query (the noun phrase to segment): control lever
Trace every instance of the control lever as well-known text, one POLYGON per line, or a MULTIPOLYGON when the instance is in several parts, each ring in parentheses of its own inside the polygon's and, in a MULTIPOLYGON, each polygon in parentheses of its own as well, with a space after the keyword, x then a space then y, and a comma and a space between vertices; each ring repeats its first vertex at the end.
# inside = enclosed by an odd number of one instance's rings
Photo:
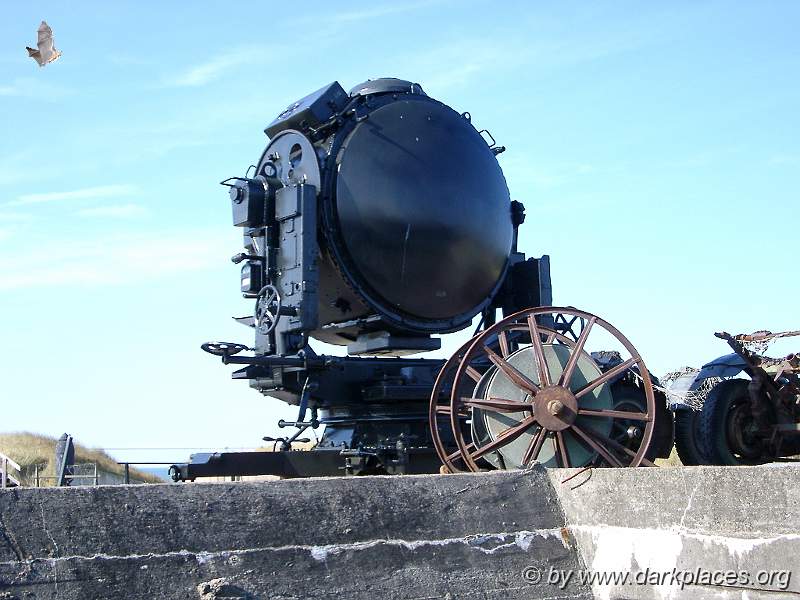
POLYGON ((306 428, 310 426, 315 429, 319 425, 318 421, 313 420, 308 422, 300 421, 287 421, 282 419, 278 421, 278 427, 281 428, 289 427, 306 428))
POLYGON ((234 264, 238 264, 245 260, 265 262, 265 258, 263 256, 255 255, 244 253, 239 253, 231 257, 231 260, 234 264))
POLYGON ((310 443, 310 438, 297 438, 295 435, 291 438, 282 437, 274 438, 270 436, 266 436, 261 439, 266 442, 273 442, 273 451, 277 451, 277 444, 281 442, 281 451, 290 451, 292 442, 305 443, 310 443))

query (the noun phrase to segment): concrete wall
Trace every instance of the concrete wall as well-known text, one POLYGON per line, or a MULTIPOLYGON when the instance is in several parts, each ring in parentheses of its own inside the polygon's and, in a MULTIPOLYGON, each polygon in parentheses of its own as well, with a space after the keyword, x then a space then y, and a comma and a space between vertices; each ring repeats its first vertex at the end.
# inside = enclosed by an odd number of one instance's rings
POLYGON ((595 584, 593 590, 598 598, 651 598, 655 599, 708 598, 774 599, 800 596, 800 466, 786 464, 757 467, 695 467, 648 469, 604 469, 583 473, 563 485, 559 482, 576 471, 553 470, 549 473, 571 532, 577 541, 589 572, 602 573, 629 572, 643 582, 647 577, 656 585, 623 585, 595 584), (680 577, 686 583, 681 590, 680 577))
POLYGON ((800 467, 704 468, 671 469, 559 470, 438 476, 374 477, 206 484, 4 490, 0 494, 0 599, 191 598, 197 599, 404 598, 655 598, 780 598, 800 594, 799 582, 774 574, 771 583, 756 583, 758 571, 793 571, 800 578, 800 506, 797 499, 800 467), (680 586, 703 571, 714 577, 728 570, 746 573, 753 581, 680 586), (599 573, 632 575, 632 583, 611 585, 580 579, 599 573), (648 574, 650 582, 635 579, 640 573, 648 574))
POLYGON ((286 599, 305 598, 592 598, 587 586, 575 583, 562 590, 545 582, 529 583, 522 574, 528 566, 550 564, 569 570, 579 567, 578 551, 563 539, 564 518, 545 471, 531 473, 298 480, 253 483, 133 486, 65 489, 11 490, 0 494, 0 583, 13 598, 264 598, 286 599))

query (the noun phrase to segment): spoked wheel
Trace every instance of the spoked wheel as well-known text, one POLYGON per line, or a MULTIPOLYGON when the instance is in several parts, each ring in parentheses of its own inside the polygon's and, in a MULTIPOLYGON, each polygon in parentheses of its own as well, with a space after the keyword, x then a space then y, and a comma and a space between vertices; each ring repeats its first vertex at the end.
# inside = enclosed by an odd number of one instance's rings
POLYGON ((543 307, 521 311, 500 321, 473 339, 466 350, 462 349, 451 388, 449 414, 457 453, 441 456, 447 466, 476 471, 486 462, 497 468, 524 468, 537 462, 549 466, 577 467, 589 465, 612 466, 637 466, 650 463, 645 457, 652 437, 655 414, 655 398, 649 374, 642 358, 633 346, 617 329, 598 317, 572 308, 543 307), (641 378, 643 398, 639 409, 619 410, 610 385, 632 370, 641 378), (613 344, 621 355, 618 363, 604 371, 589 353, 589 337, 606 345, 613 344), (573 324, 577 320, 583 326, 573 340, 548 329, 566 321, 573 324), (630 431, 633 423, 638 429, 636 443, 622 443, 621 431, 630 431), (465 433, 464 421, 468 418, 472 427, 465 433), (482 372, 475 364, 489 365, 482 372))
MULTIPOLYGON (((440 370, 435 382, 429 406, 429 424, 434 446, 440 459, 450 473, 470 470, 461 457, 453 432, 454 421, 451 417, 451 401, 456 373, 470 347, 480 335, 469 340, 456 351, 440 370)), ((521 340, 529 344, 529 330, 527 325, 517 325, 504 332, 500 337, 496 335, 485 341, 486 345, 496 353, 507 354, 517 349, 521 340)), ((485 356, 477 354, 466 369, 469 376, 460 382, 459 396, 474 397, 478 381, 494 366, 485 356)), ((487 434, 482 421, 472 422, 470 411, 463 409, 457 416, 455 421, 464 438, 468 440, 467 447, 474 448, 473 436, 483 440, 487 434)), ((574 346, 575 342, 566 336, 546 327, 539 327, 539 333, 543 344, 564 344, 574 346)), ((492 468, 492 462, 478 462, 481 467, 492 468)))
MULTIPOLYGON (((444 365, 437 376, 432 393, 429 405, 429 424, 434 446, 440 459, 448 472, 453 473, 465 470, 465 466, 460 458, 460 454, 455 444, 451 429, 450 406, 450 395, 456 370, 475 338, 472 338, 458 349, 444 365)), ((458 427, 466 427, 466 420, 469 415, 465 412, 458 420, 458 427)))

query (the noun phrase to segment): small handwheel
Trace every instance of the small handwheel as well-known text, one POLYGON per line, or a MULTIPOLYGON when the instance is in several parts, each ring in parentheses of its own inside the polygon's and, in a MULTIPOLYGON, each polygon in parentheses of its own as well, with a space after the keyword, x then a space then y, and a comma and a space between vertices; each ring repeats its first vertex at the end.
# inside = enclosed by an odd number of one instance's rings
POLYGON ((201 344, 201 349, 211 354, 218 356, 227 356, 234 355, 246 350, 250 350, 249 347, 241 344, 226 342, 208 342, 201 344))
POLYGON ((256 325, 260 333, 267 335, 274 331, 276 327, 281 314, 282 304, 282 299, 278 290, 275 286, 268 284, 261 289, 256 299, 255 308, 255 319, 256 325))
POLYGON ((449 415, 458 453, 448 456, 448 463, 479 471, 484 460, 499 468, 525 468, 536 462, 549 466, 576 467, 600 464, 619 467, 652 464, 646 457, 652 437, 655 417, 655 397, 649 374, 642 358, 633 346, 617 329, 598 317, 572 308, 543 307, 521 311, 500 321, 475 338, 460 359, 452 386, 449 415), (610 386, 631 371, 641 383, 642 409, 618 410, 610 386), (545 326, 560 330, 562 320, 580 321, 581 329, 574 342, 568 344, 546 339, 545 326), (604 370, 589 353, 589 334, 603 349, 619 352, 622 362, 604 370), (625 445, 614 439, 614 431, 638 422, 637 444, 625 445), (473 423, 480 422, 479 437, 465 435, 460 424, 466 414, 473 423), (507 344, 508 336, 521 329, 529 333, 517 345, 507 344), (477 361, 489 362, 493 367, 482 373, 471 366, 477 361), (498 353, 489 341, 506 338, 498 353), (475 391, 472 395, 463 393, 470 379, 475 391))

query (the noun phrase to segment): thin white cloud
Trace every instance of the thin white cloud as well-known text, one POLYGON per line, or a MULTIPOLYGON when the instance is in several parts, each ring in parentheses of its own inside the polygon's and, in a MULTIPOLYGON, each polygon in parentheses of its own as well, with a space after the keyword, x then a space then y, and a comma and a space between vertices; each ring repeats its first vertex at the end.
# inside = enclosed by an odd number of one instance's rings
POLYGON ((342 25, 350 27, 357 23, 414 11, 440 5, 452 3, 453 0, 420 0, 413 2, 401 2, 389 3, 379 6, 353 10, 333 10, 329 13, 323 14, 314 14, 306 13, 291 19, 290 23, 294 26, 314 26, 316 39, 319 40, 320 36, 325 37, 326 33, 341 30, 342 25))
POLYGON ((76 212, 80 216, 86 217, 117 218, 133 218, 145 215, 148 211, 143 206, 136 204, 124 204, 122 205, 117 205, 101 206, 83 209, 76 212))
POLYGON ((96 285, 121 285, 136 284, 190 271, 198 271, 220 267, 225 264, 232 242, 228 234, 216 230, 194 230, 166 231, 144 235, 104 236, 88 240, 60 239, 39 243, 33 251, 27 246, 14 252, 0 254, 0 290, 24 289, 55 285, 67 286, 96 285))
POLYGON ((800 163, 800 154, 775 154, 768 159, 768 162, 775 165, 795 165, 800 163))
POLYGON ((328 22, 346 23, 350 24, 361 21, 368 20, 429 7, 438 4, 442 4, 442 0, 424 0, 419 2, 399 3, 360 10, 339 12, 328 18, 328 22))
POLYGON ((33 219, 33 215, 26 213, 10 213, 12 212, 4 213, 0 212, 0 223, 14 223, 27 222, 33 219))
POLYGON ((510 76, 523 68, 528 76, 580 67, 646 46, 664 42, 665 33, 646 25, 642 19, 632 19, 611 30, 579 35, 563 28, 563 24, 530 20, 519 25, 529 33, 522 35, 516 30, 491 35, 481 35, 435 38, 429 46, 419 47, 404 54, 400 72, 412 74, 414 80, 420 82, 423 88, 436 97, 468 85, 472 86, 481 79, 507 82, 510 76))
POLYGON ((195 87, 207 84, 233 69, 245 65, 255 63, 263 59, 264 49, 259 47, 247 47, 228 51, 212 58, 203 63, 193 66, 175 77, 170 83, 175 86, 182 87, 195 87))
POLYGON ((73 90, 41 79, 31 78, 17 78, 11 83, 0 84, 0 96, 7 97, 16 97, 46 101, 56 101, 70 95, 75 94, 73 90))
POLYGON ((24 213, 0 212, 0 242, 6 241, 22 230, 32 221, 34 216, 32 214, 24 213))
POLYGON ((153 60, 136 55, 124 53, 111 53, 104 58, 113 65, 126 67, 129 66, 148 66, 153 64, 153 60))
POLYGON ((509 37, 495 42, 476 37, 470 39, 464 38, 437 41, 431 46, 408 53, 403 58, 402 73, 412 73, 414 80, 419 82, 425 91, 432 94, 436 97, 475 82, 485 76, 511 72, 527 63, 530 57, 526 52, 525 41, 514 37, 509 37))
POLYGON ((135 186, 127 185, 109 185, 105 186, 98 186, 69 191, 38 193, 21 195, 14 201, 7 203, 6 206, 36 204, 40 203, 58 201, 116 197, 132 195, 136 190, 135 186))
MULTIPOLYGON (((40 166, 40 153, 32 148, 24 148, 26 149, 15 150, 13 154, 3 156, 0 162, 0 185, 8 185, 24 181, 28 181, 35 180, 43 175, 40 166)), ((59 169, 57 165, 53 165, 53 169, 57 174, 59 169)), ((50 169, 48 169, 46 174, 50 175, 50 169)))

